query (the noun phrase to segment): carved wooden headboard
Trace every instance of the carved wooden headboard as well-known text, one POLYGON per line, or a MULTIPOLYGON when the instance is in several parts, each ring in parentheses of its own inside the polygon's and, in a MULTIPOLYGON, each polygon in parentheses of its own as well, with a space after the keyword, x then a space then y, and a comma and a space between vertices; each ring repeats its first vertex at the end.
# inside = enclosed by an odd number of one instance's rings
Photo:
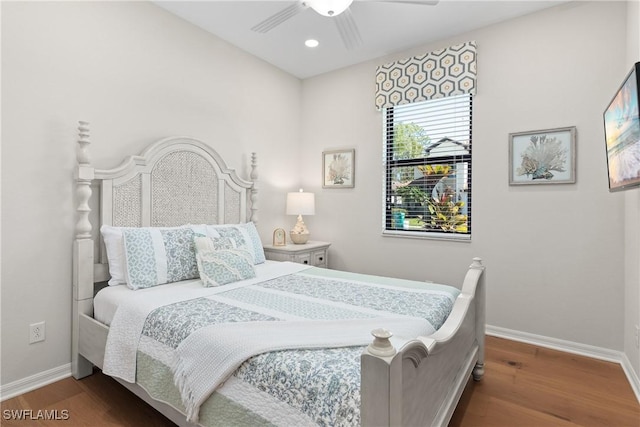
MULTIPOLYGON (((99 232, 101 225, 132 227, 155 226, 175 226, 187 224, 207 224, 240 223, 257 220, 257 170, 256 155, 252 152, 250 181, 240 178, 233 169, 228 168, 225 162, 215 150, 203 142, 189 137, 171 137, 153 143, 140 154, 129 156, 118 166, 112 169, 101 170, 91 167, 88 149, 89 143, 89 128, 87 122, 80 122, 77 151, 76 188, 78 220, 76 226, 75 254, 87 265, 92 257, 93 270, 91 283, 109 279, 106 255, 99 232), (97 207, 100 216, 92 214, 90 206, 97 207)), ((82 283, 87 282, 87 276, 83 276, 82 283)))
POLYGON ((79 122, 79 138, 77 142, 75 177, 77 218, 73 248, 73 275, 72 370, 77 379, 91 372, 91 363, 79 356, 78 341, 81 315, 93 316, 94 283, 109 280, 106 253, 99 230, 102 225, 138 227, 143 226, 176 226, 186 224, 211 224, 257 222, 257 168, 256 155, 252 152, 250 180, 241 179, 233 169, 229 169, 224 161, 214 149, 201 141, 187 137, 177 137, 167 138, 152 144, 139 155, 128 156, 117 168, 105 170, 96 169, 91 165, 89 153, 89 123, 79 122))

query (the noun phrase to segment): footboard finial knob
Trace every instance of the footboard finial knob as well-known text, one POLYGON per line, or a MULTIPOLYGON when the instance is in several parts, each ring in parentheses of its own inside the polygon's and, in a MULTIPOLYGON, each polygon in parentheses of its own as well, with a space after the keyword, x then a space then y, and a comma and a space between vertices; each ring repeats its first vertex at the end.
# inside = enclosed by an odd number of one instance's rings
POLYGON ((371 333, 374 337, 374 340, 367 348, 369 352, 373 355, 383 357, 388 357, 392 356, 396 354, 396 350, 391 343, 389 339, 393 334, 389 331, 385 329, 380 328, 372 331, 371 333))

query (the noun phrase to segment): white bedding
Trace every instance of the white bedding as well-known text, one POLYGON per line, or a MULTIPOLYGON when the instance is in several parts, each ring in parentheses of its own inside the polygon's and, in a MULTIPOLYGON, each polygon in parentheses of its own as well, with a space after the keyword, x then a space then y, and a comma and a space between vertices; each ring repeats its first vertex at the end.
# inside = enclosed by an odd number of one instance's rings
MULTIPOLYGON (((202 289, 202 284, 200 279, 193 279, 171 283, 144 289, 133 290, 124 285, 108 286, 100 290, 94 298, 94 318, 107 326, 111 325, 111 322, 119 305, 137 295, 143 295, 154 296, 162 293, 171 292, 176 289, 191 289, 195 290, 202 289)), ((284 263, 277 261, 266 261, 266 262, 255 266, 256 272, 256 279, 269 276, 271 271, 281 268, 284 263)))
POLYGON ((108 286, 100 290, 94 299, 94 318, 105 325, 109 326, 119 305, 131 298, 133 295, 144 294, 148 295, 162 293, 171 288, 183 288, 187 289, 191 288, 195 289, 202 288, 201 279, 193 279, 172 283, 134 291, 123 284, 121 285, 108 286))

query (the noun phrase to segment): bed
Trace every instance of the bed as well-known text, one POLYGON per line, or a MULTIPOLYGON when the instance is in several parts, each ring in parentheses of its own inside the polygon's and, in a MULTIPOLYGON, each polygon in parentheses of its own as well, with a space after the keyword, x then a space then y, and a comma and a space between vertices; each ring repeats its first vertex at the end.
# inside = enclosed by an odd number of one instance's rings
POLYGON ((80 121, 75 178, 77 213, 73 254, 72 374, 77 380, 92 374, 95 366, 111 376, 178 425, 299 425, 446 426, 469 379, 480 380, 484 373, 484 265, 475 257, 459 287, 366 275, 265 260, 255 225, 258 219, 258 179, 256 154, 251 154, 247 180, 240 178, 210 145, 189 137, 171 137, 154 143, 138 155, 128 156, 116 169, 96 170, 89 160, 89 124, 80 121), (129 284, 117 284, 119 263, 129 284), (138 272, 148 270, 153 265, 153 281, 138 272), (227 265, 224 274, 206 267, 227 265), (120 255, 114 256, 114 247, 125 247, 120 255), (166 251, 148 258, 163 245, 166 251), (175 255, 182 263, 171 264, 175 255))

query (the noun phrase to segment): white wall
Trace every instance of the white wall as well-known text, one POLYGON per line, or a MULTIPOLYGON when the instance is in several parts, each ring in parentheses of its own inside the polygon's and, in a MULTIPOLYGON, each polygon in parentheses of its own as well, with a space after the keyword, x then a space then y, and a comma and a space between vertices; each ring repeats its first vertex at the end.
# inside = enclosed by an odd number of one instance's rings
POLYGON ((276 224, 283 224, 283 189, 298 186, 294 159, 298 156, 301 81, 177 18, 148 2, 2 2, 2 332, 2 385, 70 363, 71 293, 71 254, 74 218, 72 185, 77 120, 91 121, 94 165, 101 168, 115 167, 125 155, 138 152, 154 140, 173 135, 189 135, 210 143, 242 176, 248 178, 249 152, 258 151, 260 175, 270 178, 260 183, 260 234, 266 239, 276 224), (46 320, 46 342, 28 345, 28 324, 46 320))
MULTIPOLYGON (((625 299, 624 346, 624 351, 637 378, 640 378, 640 352, 636 343, 636 325, 640 325, 640 190, 634 189, 626 192, 625 197, 625 236, 626 240, 625 249, 625 299)), ((627 45, 625 67, 620 71, 621 79, 634 63, 640 61, 640 3, 636 1, 629 1, 627 17, 627 45)))
POLYGON ((580 2, 544 11, 398 54, 303 81, 303 164, 305 188, 316 192, 317 214, 306 221, 316 239, 332 241, 330 263, 335 268, 418 279, 429 278, 458 284, 473 255, 483 257, 488 270, 488 324, 495 326, 621 351, 623 347, 624 289, 624 195, 609 193, 607 187, 602 112, 621 79, 620 70, 625 68, 626 10, 625 2, 580 2), (473 126, 473 235, 471 243, 400 239, 381 236, 382 198, 382 114, 374 110, 374 78, 376 65, 470 40, 478 41, 478 93, 474 99, 473 126), (509 187, 508 182, 508 133, 551 128, 577 126, 577 184, 570 185, 509 187), (321 151, 335 148, 356 148, 355 189, 321 189, 321 151))

